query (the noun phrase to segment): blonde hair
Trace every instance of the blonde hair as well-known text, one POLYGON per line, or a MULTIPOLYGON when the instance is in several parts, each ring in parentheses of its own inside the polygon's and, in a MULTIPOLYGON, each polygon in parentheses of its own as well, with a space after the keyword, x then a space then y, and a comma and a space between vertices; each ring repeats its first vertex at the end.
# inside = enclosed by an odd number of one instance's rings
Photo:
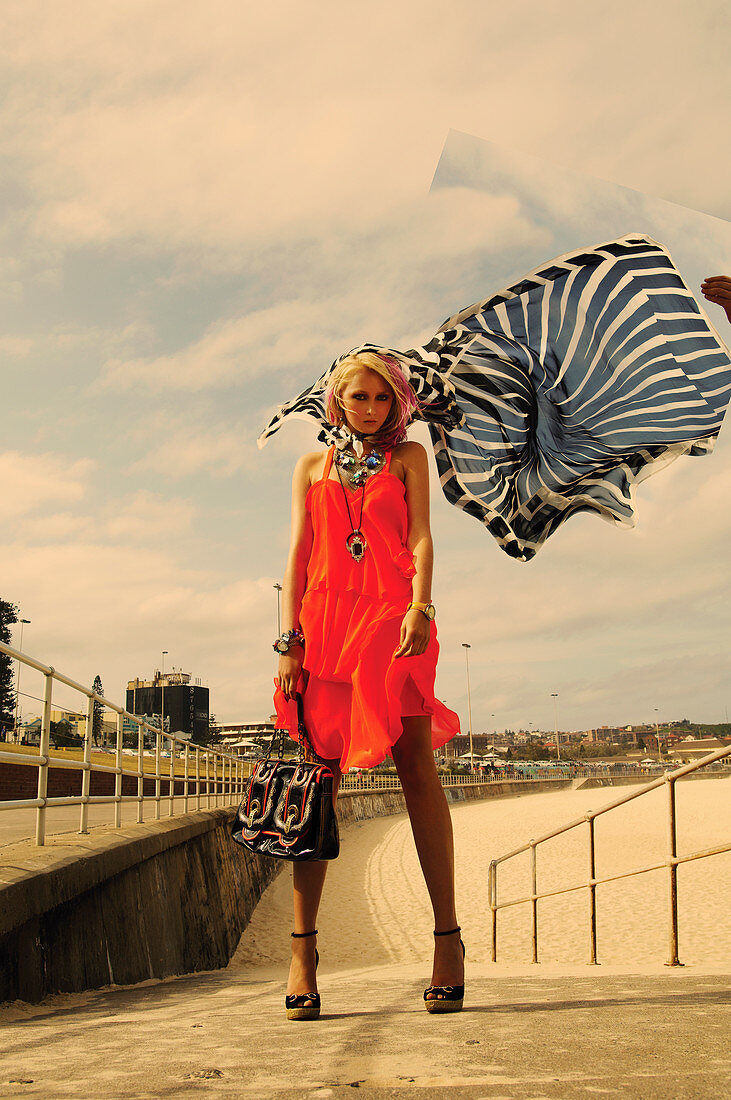
POLYGON ((340 396, 345 387, 357 371, 365 368, 378 375, 391 389, 393 396, 391 407, 382 427, 372 438, 382 446, 391 447, 405 439, 407 428, 418 408, 417 400, 396 358, 367 351, 360 351, 348 355, 339 362, 329 377, 325 393, 326 412, 330 423, 336 425, 343 420, 340 396))

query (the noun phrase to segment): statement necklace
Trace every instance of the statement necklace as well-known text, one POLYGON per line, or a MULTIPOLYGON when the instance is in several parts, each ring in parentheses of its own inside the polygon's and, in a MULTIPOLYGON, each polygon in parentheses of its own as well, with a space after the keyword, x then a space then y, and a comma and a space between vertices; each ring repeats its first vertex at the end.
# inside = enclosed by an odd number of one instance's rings
POLYGON ((351 488, 359 488, 371 476, 376 473, 382 468, 384 461, 383 453, 375 449, 367 454, 363 453, 363 445, 361 440, 355 436, 336 447, 335 462, 339 475, 341 470, 351 488))
POLYGON ((341 450, 336 450, 335 461, 336 470, 344 497, 351 530, 345 541, 345 545, 354 561, 358 562, 362 561, 368 544, 361 530, 366 482, 368 478, 380 470, 384 462, 384 454, 375 450, 366 455, 362 454, 362 442, 353 440, 353 444, 348 443, 341 450), (360 511, 357 527, 354 522, 346 489, 343 479, 343 472, 353 489, 360 487, 360 511), (360 444, 361 456, 354 453, 356 444, 360 444))

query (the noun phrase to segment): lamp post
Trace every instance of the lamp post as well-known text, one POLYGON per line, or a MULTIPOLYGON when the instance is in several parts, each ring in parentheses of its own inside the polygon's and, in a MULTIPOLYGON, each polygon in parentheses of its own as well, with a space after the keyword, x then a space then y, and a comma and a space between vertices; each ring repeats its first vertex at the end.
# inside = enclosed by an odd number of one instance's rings
MULTIPOLYGON (((658 761, 661 765, 662 763, 661 744, 659 732, 659 724, 657 716, 655 720, 656 732, 656 736, 658 751, 658 761)), ((659 712, 658 708, 654 708, 655 713, 656 717, 659 712)))
POLYGON ((495 745, 496 729, 494 719, 495 721, 495 715, 493 712, 491 716, 493 723, 492 748, 493 754, 493 758, 496 752, 495 745))
MULTIPOLYGON (((16 693, 14 723, 14 739, 17 744, 19 741, 19 729, 18 725, 19 709, 19 695, 21 664, 19 658, 16 664, 16 693)), ((22 651, 24 625, 28 625, 32 621, 25 619, 18 620, 21 628, 20 633, 19 651, 22 651)))
POLYGON ((276 582, 273 586, 277 593, 277 638, 281 637, 281 619, 280 598, 282 590, 282 585, 276 582))
POLYGON ((461 643, 465 650, 467 681, 468 705, 468 711, 470 755, 470 773, 472 774, 474 770, 473 736, 472 729, 471 695, 469 669, 469 650, 471 647, 469 643, 461 643))
POLYGON ((169 651, 162 651, 162 660, 161 683, 161 731, 164 735, 165 728, 164 717, 164 694, 165 682, 164 659, 169 651))
POLYGON ((554 712, 555 734, 556 744, 557 760, 560 760, 560 752, 557 717, 557 707, 558 693, 550 693, 554 701, 554 712))

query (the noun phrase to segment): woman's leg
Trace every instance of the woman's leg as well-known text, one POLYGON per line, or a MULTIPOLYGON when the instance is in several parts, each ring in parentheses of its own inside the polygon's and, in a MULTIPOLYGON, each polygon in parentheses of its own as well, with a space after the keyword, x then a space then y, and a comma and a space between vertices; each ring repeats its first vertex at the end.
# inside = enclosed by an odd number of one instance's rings
MULTIPOLYGON (((438 931, 446 931, 457 926, 454 892, 454 862, 452 824, 446 797, 437 773, 432 750, 430 718, 423 716, 403 718, 403 733, 393 747, 392 755, 402 784, 418 856, 434 912, 434 928, 438 931)), ((458 935, 435 937, 435 954, 431 985, 463 985, 463 957, 458 935)))
MULTIPOLYGON (((317 916, 329 861, 310 861, 293 864, 293 889, 294 911, 293 931, 300 933, 313 931, 316 927, 317 916)), ((292 957, 286 993, 298 995, 317 991, 315 964, 316 936, 302 938, 291 938, 292 957)), ((341 772, 337 762, 328 761, 335 778, 332 804, 336 804, 341 772)))

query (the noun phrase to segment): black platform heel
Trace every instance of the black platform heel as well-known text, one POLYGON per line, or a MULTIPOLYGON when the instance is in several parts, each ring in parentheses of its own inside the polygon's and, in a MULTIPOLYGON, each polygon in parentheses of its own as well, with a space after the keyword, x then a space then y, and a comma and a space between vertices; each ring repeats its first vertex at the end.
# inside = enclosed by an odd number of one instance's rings
MULTIPOLYGON (((319 993, 315 992, 310 992, 305 994, 295 995, 286 995, 285 999, 286 1015, 288 1020, 306 1020, 317 1019, 320 1014, 321 1005, 319 993)), ((306 938, 317 935, 317 930, 305 933, 291 933, 291 938, 306 938)), ((319 953, 315 948, 316 970, 319 963, 319 953)))
MULTIPOLYGON (((457 986, 431 986, 424 990, 424 999, 427 1011, 431 1013, 444 1013, 460 1011, 463 1007, 464 993, 464 984, 457 986), (434 996, 429 997, 430 993, 434 996)), ((441 932, 434 931, 434 937, 456 934, 462 929, 458 926, 453 929, 441 932)), ((460 936, 460 942, 464 958, 466 953, 464 944, 460 936)))

